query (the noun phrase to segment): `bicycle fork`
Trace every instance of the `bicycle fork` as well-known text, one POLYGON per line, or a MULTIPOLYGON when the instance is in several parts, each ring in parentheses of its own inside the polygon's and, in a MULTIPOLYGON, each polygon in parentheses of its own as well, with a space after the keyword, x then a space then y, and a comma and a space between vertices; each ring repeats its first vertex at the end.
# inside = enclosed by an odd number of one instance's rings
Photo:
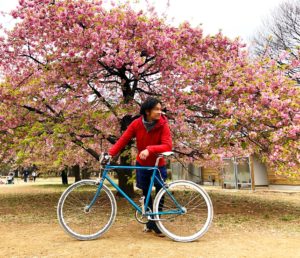
POLYGON ((87 213, 88 213, 98 197, 100 193, 102 186, 103 186, 104 178, 98 178, 96 181, 96 185, 98 185, 98 188, 95 195, 89 205, 86 205, 84 208, 84 212, 87 213))

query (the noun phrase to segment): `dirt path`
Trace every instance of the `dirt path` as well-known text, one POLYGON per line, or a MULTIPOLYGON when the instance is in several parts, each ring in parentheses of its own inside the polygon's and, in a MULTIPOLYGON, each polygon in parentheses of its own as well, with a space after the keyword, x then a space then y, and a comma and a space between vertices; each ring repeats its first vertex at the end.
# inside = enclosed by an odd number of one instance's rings
POLYGON ((1 234, 0 241, 1 245, 0 256, 3 257, 173 257, 198 257, 261 257, 265 258, 270 257, 292 257, 290 258, 300 257, 300 234, 286 234, 276 231, 268 231, 254 230, 250 232, 242 232, 238 230, 233 230, 230 232, 213 227, 202 239, 192 243, 178 243, 171 241, 165 237, 159 237, 151 233, 143 233, 141 226, 133 222, 126 228, 116 224, 101 238, 97 240, 85 242, 75 240, 65 234, 57 224, 2 225, 0 225, 0 230, 1 234))
POLYGON ((165 237, 159 237, 152 233, 146 233, 142 231, 143 226, 139 224, 134 220, 129 208, 124 200, 118 200, 118 213, 116 222, 109 231, 97 240, 84 242, 75 240, 64 233, 56 220, 56 207, 57 201, 63 189, 58 185, 22 185, 0 186, 0 258, 5 257, 107 257, 170 257, 174 258, 193 257, 227 257, 231 258, 240 257, 247 257, 280 258, 285 257, 300 258, 300 193, 282 193, 237 191, 209 190, 213 200, 215 213, 214 223, 206 235, 194 243, 180 243, 174 242, 165 237))

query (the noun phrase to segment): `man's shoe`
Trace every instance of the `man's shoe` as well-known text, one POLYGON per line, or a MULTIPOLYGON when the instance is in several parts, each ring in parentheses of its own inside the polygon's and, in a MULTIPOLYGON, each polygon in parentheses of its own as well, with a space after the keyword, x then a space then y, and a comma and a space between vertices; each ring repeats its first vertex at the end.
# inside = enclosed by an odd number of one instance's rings
POLYGON ((153 231, 157 234, 162 234, 162 233, 158 227, 157 226, 155 222, 153 221, 148 221, 146 225, 147 230, 146 231, 148 232, 153 231))

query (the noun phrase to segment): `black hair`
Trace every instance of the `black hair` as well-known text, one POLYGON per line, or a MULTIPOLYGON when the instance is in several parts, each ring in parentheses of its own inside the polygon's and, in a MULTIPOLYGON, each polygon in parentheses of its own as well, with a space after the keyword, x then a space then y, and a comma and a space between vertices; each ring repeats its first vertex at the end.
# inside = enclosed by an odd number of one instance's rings
POLYGON ((146 112, 147 110, 149 111, 155 107, 158 103, 162 104, 160 100, 156 98, 152 97, 148 97, 142 104, 140 110, 140 114, 146 116, 146 112))

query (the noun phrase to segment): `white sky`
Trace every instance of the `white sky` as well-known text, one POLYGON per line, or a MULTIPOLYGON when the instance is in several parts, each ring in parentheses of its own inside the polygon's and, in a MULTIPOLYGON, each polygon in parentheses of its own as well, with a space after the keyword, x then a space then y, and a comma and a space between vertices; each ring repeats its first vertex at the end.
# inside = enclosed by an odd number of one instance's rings
MULTIPOLYGON (((174 23, 177 24, 186 20, 195 26, 201 24, 205 34, 216 34, 221 28, 223 34, 231 38, 240 37, 244 42, 249 43, 251 37, 261 25, 263 18, 264 20, 279 3, 285 2, 285 0, 170 0, 170 7, 167 13, 170 18, 174 18, 174 23)), ((8 11, 14 8, 17 4, 19 0, 0 0, 0 11, 8 11)), ((161 11, 165 10, 167 0, 147 0, 150 2, 154 3, 158 10, 161 11)), ((0 22, 6 24, 6 26, 12 25, 12 20, 0 18, 0 22)))

